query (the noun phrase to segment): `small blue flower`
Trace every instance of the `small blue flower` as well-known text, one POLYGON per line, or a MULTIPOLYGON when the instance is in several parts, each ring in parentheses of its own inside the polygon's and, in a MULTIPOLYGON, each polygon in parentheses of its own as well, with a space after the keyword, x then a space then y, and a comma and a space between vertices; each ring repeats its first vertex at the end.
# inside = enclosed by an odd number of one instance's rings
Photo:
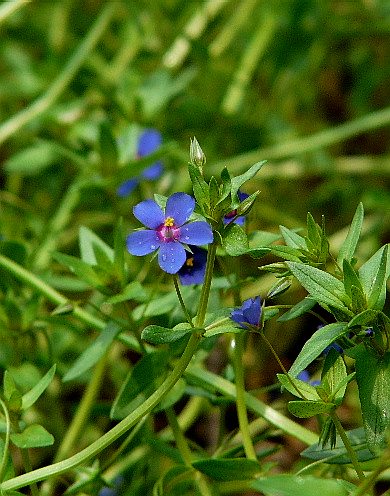
MULTIPOLYGON (((224 216, 223 221, 224 224, 226 225, 230 223, 235 223, 241 226, 245 223, 246 216, 242 216, 236 217, 237 213, 236 209, 230 212, 224 216)), ((238 197, 241 203, 243 201, 251 195, 238 191, 238 197)))
POLYGON ((297 375, 297 379, 298 379, 309 384, 313 386, 317 386, 321 384, 321 381, 317 380, 310 380, 310 376, 308 371, 306 369, 302 371, 297 375))
POLYGON ((145 200, 136 205, 133 209, 134 216, 149 229, 136 231, 127 236, 127 249, 132 255, 143 256, 158 250, 158 262, 161 269, 170 274, 177 273, 186 261, 186 251, 183 245, 205 245, 213 242, 213 234, 210 225, 203 221, 187 222, 195 209, 195 200, 189 195, 185 193, 175 193, 167 199, 165 213, 153 199, 145 200))
MULTIPOLYGON (((132 193, 132 192, 142 179, 150 181, 158 179, 162 175, 163 169, 162 161, 157 161, 144 169, 140 175, 130 179, 121 184, 118 188, 117 191, 118 196, 123 197, 127 196, 132 193)), ((161 146, 162 140, 161 134, 156 129, 146 129, 140 136, 138 140, 137 153, 137 158, 143 158, 153 153, 161 146)))
POLYGON ((182 285, 202 284, 204 280, 206 268, 207 256, 207 251, 203 249, 196 246, 189 246, 191 252, 186 251, 186 260, 184 264, 180 269, 178 273, 179 278, 182 285))
POLYGON ((259 328, 261 324, 261 317, 262 309, 260 296, 259 296, 245 300, 240 308, 236 309, 231 312, 231 319, 235 322, 239 324, 243 328, 247 328, 250 326, 259 328))

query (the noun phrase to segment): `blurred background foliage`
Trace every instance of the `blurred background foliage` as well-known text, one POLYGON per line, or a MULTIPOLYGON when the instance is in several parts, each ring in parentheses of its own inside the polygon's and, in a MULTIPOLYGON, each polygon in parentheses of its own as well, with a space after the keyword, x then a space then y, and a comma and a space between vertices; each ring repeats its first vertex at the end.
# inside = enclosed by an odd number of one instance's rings
MULTIPOLYGON (((171 0, 99 1, 95 0, 25 1, 14 0, 0 4, 0 158, 1 162, 0 231, 4 240, 21 243, 4 249, 8 255, 39 273, 59 289, 70 289, 58 275, 61 271, 51 258, 52 249, 78 255, 77 237, 80 224, 95 230, 112 246, 114 223, 123 215, 126 232, 136 225, 132 217, 132 205, 154 193, 167 194, 179 190, 190 192, 187 165, 190 138, 196 136, 207 157, 205 175, 219 174, 225 164, 234 176, 262 158, 269 162, 247 186, 246 192, 261 192, 247 220, 247 229, 277 231, 278 223, 293 228, 305 226, 307 210, 319 221, 324 213, 332 247, 337 248, 360 200, 367 210, 359 256, 365 259, 390 238, 390 3, 386 0, 271 0, 219 0, 197 1, 171 0), (117 198, 116 188, 127 176, 136 175, 146 162, 135 161, 135 136, 144 127, 160 130, 164 142, 156 157, 164 160, 165 174, 155 184, 143 183, 127 198, 117 198)), ((272 383, 277 366, 264 358, 257 344, 247 356, 248 382, 252 388, 272 383), (259 380, 259 368, 266 374, 259 380)), ((60 320, 55 334, 58 355, 64 350, 63 360, 74 360, 83 348, 76 323, 72 341, 63 336, 60 320)), ((280 327, 278 323, 268 331, 282 351, 294 357, 294 332, 279 340, 280 327)), ((269 276, 251 281, 242 292, 244 297, 265 293, 270 286, 269 276)), ((33 297, 21 310, 13 301, 12 310, 27 326, 39 303, 33 297)), ((242 276, 257 274, 258 261, 240 259, 242 276)), ((1 364, 20 364, 9 347, 2 351, 1 364)), ((120 384, 126 364, 117 365, 110 380, 120 384)), ((85 291, 85 285, 72 282, 72 292, 85 291)), ((302 341, 314 330, 310 323, 302 341)), ((137 276, 137 263, 129 271, 137 276)))

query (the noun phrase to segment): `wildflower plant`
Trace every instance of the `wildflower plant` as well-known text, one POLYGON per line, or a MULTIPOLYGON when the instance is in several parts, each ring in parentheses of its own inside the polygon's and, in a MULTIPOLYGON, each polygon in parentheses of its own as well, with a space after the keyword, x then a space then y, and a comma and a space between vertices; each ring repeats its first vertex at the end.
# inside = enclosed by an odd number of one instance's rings
MULTIPOLYGON (((98 331, 85 350, 74 340, 74 362, 66 365, 57 351, 58 368, 63 383, 87 382, 85 395, 78 411, 57 450, 53 463, 33 470, 27 449, 51 446, 55 439, 45 426, 32 422, 28 412, 42 395, 47 394, 56 372, 55 364, 26 391, 21 390, 21 378, 8 371, 4 375, 1 401, 3 428, 0 469, 2 494, 20 494, 16 490, 29 484, 32 494, 55 495, 60 484, 67 483, 66 494, 130 494, 141 482, 135 478, 134 463, 143 471, 153 461, 156 447, 171 461, 166 470, 153 480, 154 494, 218 494, 231 488, 231 492, 255 490, 268 494, 296 494, 305 486, 313 496, 320 486, 323 495, 363 494, 387 462, 390 409, 389 394, 390 361, 389 318, 385 307, 387 282, 390 272, 390 258, 386 244, 366 261, 359 263, 355 255, 363 222, 363 207, 360 203, 338 253, 331 253, 323 218, 320 225, 308 213, 306 235, 281 225, 280 234, 260 232, 248 233, 242 220, 255 204, 259 192, 241 194, 241 186, 247 187, 266 162, 259 162, 235 177, 224 167, 218 177, 206 175, 206 156, 195 137, 191 142, 188 170, 193 192, 173 192, 167 197, 158 195, 135 204, 127 219, 134 229, 124 228, 124 221, 119 219, 113 233, 113 246, 85 226, 79 229, 80 257, 57 252, 52 257, 77 277, 68 284, 79 285, 89 305, 67 298, 50 283, 50 274, 45 278, 24 267, 24 257, 15 260, 17 253, 2 240, 1 270, 26 284, 54 305, 48 318, 57 325, 71 326, 77 336, 77 321, 98 331), (319 418, 317 430, 312 430, 246 391, 244 356, 250 335, 268 347, 279 370, 277 380, 290 413, 298 419, 319 418), (198 419, 209 400, 214 405, 235 406, 239 435, 221 443, 212 455, 189 442, 183 424, 198 419), (308 447, 302 453, 314 475, 272 475, 262 443, 263 424, 296 438, 308 447), (321 322, 288 367, 267 333, 269 322, 277 320, 284 327, 307 313, 321 322), (104 379, 119 385, 106 412, 113 424, 83 448, 77 449, 78 438, 88 421, 99 386, 104 379), (254 290, 249 298, 242 297, 252 282, 230 268, 249 262, 259 265, 264 256, 268 259, 258 268, 277 279, 261 298, 254 290), (346 432, 337 414, 352 381, 357 386, 363 422, 361 427, 346 432), (222 343, 231 366, 227 364, 220 374, 208 370, 206 357, 222 343), (301 300, 287 305, 273 302, 290 291, 293 283, 307 292, 301 300), (26 463, 24 475, 13 474, 9 448, 21 450, 26 463), (105 374, 111 360, 122 361, 122 356, 137 356, 131 367, 123 365, 116 377, 105 374), (339 480, 321 478, 315 471, 319 463, 338 474, 339 480), (169 428, 156 431, 150 418, 163 413, 169 428), (306 368, 319 368, 320 381, 312 382, 306 368), (365 462, 378 463, 372 477, 362 469, 365 462), (110 458, 99 455, 110 448, 110 458), (139 221, 146 228, 136 228, 139 221)), ((7 304, 0 318, 9 324, 14 306, 7 304)), ((30 321, 20 322, 19 332, 29 332, 30 321)), ((16 281, 4 282, 12 293, 16 281)))

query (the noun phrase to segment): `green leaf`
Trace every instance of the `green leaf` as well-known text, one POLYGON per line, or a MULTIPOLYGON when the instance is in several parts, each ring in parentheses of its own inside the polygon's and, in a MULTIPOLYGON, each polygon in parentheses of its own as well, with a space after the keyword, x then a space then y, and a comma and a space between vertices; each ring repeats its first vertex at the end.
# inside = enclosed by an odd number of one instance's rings
POLYGON ((27 176, 32 176, 38 174, 51 165, 58 159, 58 153, 54 145, 48 142, 41 142, 19 152, 11 157, 5 162, 4 166, 7 173, 18 173, 27 176))
POLYGON ((356 315, 349 321, 348 325, 349 329, 357 326, 368 326, 373 323, 377 321, 378 317, 381 312, 380 312, 376 310, 368 309, 356 315))
POLYGON ((256 461, 243 458, 212 458, 205 460, 200 460, 192 463, 193 467, 210 477, 211 479, 221 481, 247 480, 252 478, 260 472, 260 465, 256 461))
POLYGON ((342 480, 328 479, 324 479, 319 477, 309 476, 283 475, 277 475, 259 479, 251 483, 251 487, 256 490, 261 492, 266 496, 348 496, 357 487, 352 484, 342 480))
POLYGON ((317 401, 320 399, 317 392, 315 387, 308 383, 296 378, 292 376, 288 377, 284 374, 277 374, 277 378, 283 387, 285 389, 295 396, 303 398, 298 394, 299 390, 307 400, 313 401, 317 401), (297 387, 295 389, 291 383, 291 382, 297 387))
POLYGON ((344 259, 343 262, 343 273, 344 287, 347 295, 352 298, 352 294, 351 287, 354 286, 358 288, 363 292, 363 289, 359 278, 357 274, 352 266, 349 261, 344 259))
MULTIPOLYGON (((337 436, 335 447, 327 449, 323 447, 322 443, 316 443, 305 449, 301 454, 301 456, 314 460, 324 460, 324 462, 332 464, 344 464, 351 463, 351 460, 345 447, 343 442, 339 436, 337 436)), ((345 432, 356 454, 359 461, 360 462, 368 461, 374 459, 375 457, 367 447, 365 432, 363 428, 361 427, 345 432)))
POLYGON ((340 248, 337 259, 339 266, 342 266, 343 260, 347 260, 350 264, 354 254, 360 235, 363 222, 364 215, 364 211, 363 204, 359 203, 355 213, 351 224, 346 238, 340 248))
POLYGON ((114 261, 114 251, 92 231, 88 228, 82 225, 79 229, 79 244, 80 248, 81 260, 87 264, 94 266, 98 263, 95 251, 95 247, 99 247, 106 255, 108 259, 112 262, 114 261))
POLYGON ((326 389, 331 399, 338 405, 340 405, 343 399, 347 385, 347 380, 346 382, 347 374, 346 367, 343 359, 339 353, 332 348, 327 355, 324 364, 321 376, 321 386, 326 389))
POLYGON ((248 241, 247 236, 245 232, 242 227, 235 223, 231 223, 223 230, 222 235, 222 245, 226 251, 230 256, 239 256, 246 253, 248 250, 248 241))
POLYGON ((188 165, 189 173, 191 180, 194 194, 196 201, 204 214, 209 214, 210 198, 209 186, 204 179, 198 167, 190 163, 188 165))
POLYGON ((301 236, 294 231, 291 230, 280 224, 279 228, 283 237, 284 240, 287 246, 300 250, 302 249, 307 250, 306 240, 301 236))
POLYGON ((386 285, 390 272, 390 258, 387 244, 376 252, 365 264, 360 267, 359 272, 360 279, 367 299, 367 303, 368 307, 373 309, 382 310, 385 302, 386 289, 386 285))
POLYGON ((166 350, 158 350, 143 356, 129 373, 122 386, 112 406, 110 417, 114 419, 120 419, 126 416, 145 401, 161 383, 164 379, 170 353, 166 350))
POLYGON ((35 448, 49 446, 54 443, 54 437, 42 426, 38 424, 34 424, 29 426, 21 433, 13 433, 10 437, 12 442, 18 447, 23 449, 28 448, 35 448))
POLYGON ((174 385, 158 405, 154 408, 153 412, 159 412, 171 407, 175 404, 181 399, 184 394, 186 390, 186 381, 181 377, 174 385))
POLYGON ((295 377, 319 356, 325 348, 342 336, 348 331, 348 324, 345 322, 338 322, 336 323, 332 323, 318 329, 305 344, 290 369, 289 374, 295 377))
POLYGON ((113 322, 109 322, 99 335, 93 342, 79 357, 64 376, 63 382, 73 380, 84 373, 92 367, 103 357, 115 338, 122 330, 120 326, 113 322))
POLYGON ((363 424, 366 434, 369 449, 375 454, 379 454, 381 450, 386 444, 386 430, 390 424, 390 352, 381 357, 377 356, 374 352, 364 347, 357 355, 355 363, 356 373, 356 378, 358 386, 363 420, 363 424))
POLYGON ((309 418, 313 416, 321 414, 330 412, 336 408, 336 405, 334 404, 321 401, 306 401, 302 400, 300 401, 290 401, 288 404, 288 410, 294 415, 299 418, 309 418))
POLYGON ((345 303, 348 299, 342 282, 326 272, 317 268, 302 263, 286 262, 291 271, 305 289, 309 292, 310 296, 316 300, 319 304, 327 306, 329 305, 346 313, 351 314, 345 303))
POLYGON ((278 322, 285 322, 296 318, 304 314, 310 310, 315 306, 316 302, 313 298, 306 297, 295 305, 281 316, 278 318, 278 322))
POLYGON ((254 177, 257 173, 267 161, 263 160, 255 164, 249 168, 246 172, 241 175, 231 178, 231 197, 233 202, 235 201, 238 191, 243 184, 254 177))
POLYGON ((98 287, 103 284, 102 280, 96 273, 92 267, 88 264, 76 257, 56 252, 53 254, 53 258, 70 269, 70 271, 77 275, 81 279, 89 284, 94 287, 98 287))
POLYGON ((271 246, 268 248, 268 252, 271 253, 276 256, 284 259, 285 260, 296 262, 301 262, 302 253, 299 249, 288 246, 280 245, 274 245, 276 246, 271 246))
POLYGON ((99 143, 100 153, 102 163, 102 167, 105 174, 106 175, 111 172, 115 172, 118 162, 118 153, 117 144, 112 132, 111 127, 107 121, 104 121, 100 123, 99 143))
POLYGON ((142 339, 152 344, 161 344, 170 343, 176 341, 180 339, 184 336, 192 332, 193 330, 189 323, 181 323, 172 328, 166 328, 156 325, 150 325, 143 329, 141 336, 142 339))
POLYGON ((51 368, 33 388, 22 396, 22 410, 26 410, 32 406, 37 400, 49 385, 51 382, 54 376, 56 368, 56 365, 53 365, 51 368))
POLYGON ((14 392, 18 390, 16 386, 15 382, 12 376, 9 372, 9 371, 5 370, 3 378, 3 384, 4 396, 6 400, 9 400, 14 392))
POLYGON ((137 281, 132 281, 124 288, 122 292, 106 299, 106 303, 113 304, 120 303, 126 301, 132 300, 139 301, 146 301, 148 296, 142 285, 137 281))

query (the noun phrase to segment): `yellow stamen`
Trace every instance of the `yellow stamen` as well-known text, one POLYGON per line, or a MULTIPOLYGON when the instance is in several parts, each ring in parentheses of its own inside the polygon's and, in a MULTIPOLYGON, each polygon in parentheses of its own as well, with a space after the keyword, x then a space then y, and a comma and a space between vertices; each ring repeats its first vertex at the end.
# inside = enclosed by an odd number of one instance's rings
POLYGON ((193 267, 194 263, 194 258, 192 257, 188 258, 186 261, 186 265, 189 267, 193 267))
POLYGON ((170 227, 174 226, 174 219, 171 217, 167 217, 164 222, 164 226, 169 227, 170 227))

